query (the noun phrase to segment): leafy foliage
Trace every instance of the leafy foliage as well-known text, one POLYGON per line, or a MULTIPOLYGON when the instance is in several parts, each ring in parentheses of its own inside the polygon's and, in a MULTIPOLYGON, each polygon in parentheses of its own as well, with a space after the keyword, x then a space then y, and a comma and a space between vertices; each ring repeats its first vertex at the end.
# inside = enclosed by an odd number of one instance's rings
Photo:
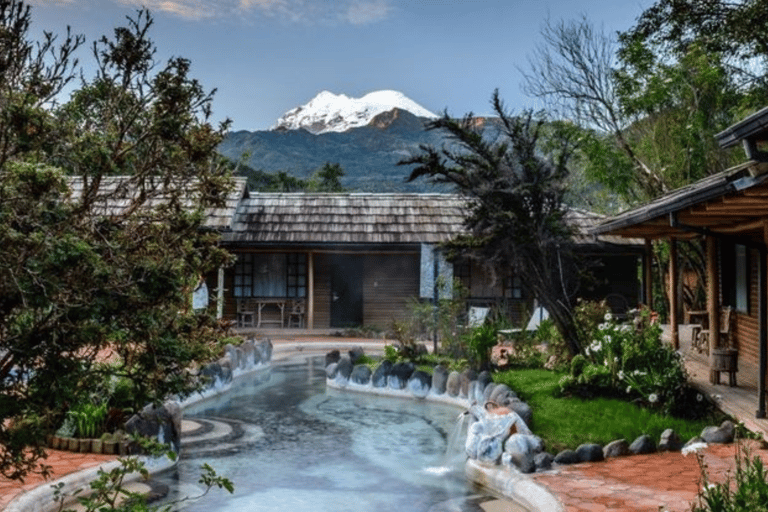
POLYGON ((707 467, 701 454, 696 453, 697 459, 701 472, 701 479, 702 487, 692 508, 692 512, 764 512, 768 510, 768 473, 762 460, 757 456, 752 457, 748 448, 744 445, 738 448, 735 458, 735 475, 729 475, 724 482, 710 483, 707 471, 707 467))
POLYGON ((471 114, 458 121, 447 114, 427 124, 430 130, 445 130, 453 143, 440 149, 423 145, 420 154, 400 163, 416 165, 409 180, 426 177, 434 183, 455 185, 459 192, 470 199, 470 210, 465 223, 470 235, 457 239, 448 245, 452 251, 483 262, 495 270, 508 269, 521 279, 525 287, 544 304, 572 351, 578 352, 578 339, 571 312, 571 300, 576 288, 574 262, 570 229, 564 219, 566 210, 563 183, 568 174, 568 163, 573 150, 572 132, 568 129, 548 131, 546 141, 542 132, 543 119, 538 119, 530 112, 516 118, 507 113, 496 91, 492 101, 494 111, 499 117, 500 128, 496 139, 488 140, 471 114))
POLYGON ((106 375, 132 382, 123 388, 123 407, 139 408, 172 395, 188 393, 199 384, 188 370, 192 362, 212 359, 224 330, 209 312, 193 312, 190 297, 201 276, 229 262, 229 255, 217 247, 218 235, 203 228, 205 208, 221 206, 232 186, 231 175, 215 152, 228 123, 215 127, 209 123, 212 95, 189 76, 190 62, 177 57, 158 67, 154 60, 155 48, 148 35, 153 20, 143 9, 123 27, 92 45, 97 71, 92 79, 83 78, 68 103, 56 104, 54 95, 74 78, 77 62, 72 55, 83 39, 69 36, 57 47, 53 36, 46 35, 40 50, 27 37, 31 12, 20 0, 0 1, 0 62, 11 63, 0 72, 0 231, 0 474, 16 479, 33 470, 46 471, 37 464, 45 434, 60 426, 67 410, 83 408, 106 375), (112 356, 114 364, 106 368, 97 360, 112 356), (104 209, 119 203, 119 210, 104 209))

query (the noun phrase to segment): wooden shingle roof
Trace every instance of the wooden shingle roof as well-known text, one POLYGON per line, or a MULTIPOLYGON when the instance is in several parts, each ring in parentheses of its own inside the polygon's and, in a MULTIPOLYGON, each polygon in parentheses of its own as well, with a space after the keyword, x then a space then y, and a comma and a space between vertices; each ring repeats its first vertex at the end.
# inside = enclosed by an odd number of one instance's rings
MULTIPOLYGON (((100 180, 94 214, 108 216, 117 216, 124 212, 139 192, 137 184, 133 182, 130 176, 105 176, 100 180)), ((248 195, 246 177, 234 177, 233 182, 233 187, 224 199, 224 204, 219 207, 206 209, 206 216, 203 226, 210 229, 223 230, 229 230, 239 202, 248 195)), ((169 199, 162 191, 162 185, 155 188, 150 187, 144 207, 152 208, 165 203, 169 199)), ((82 196, 84 183, 82 178, 78 177, 69 178, 70 197, 77 199, 82 196)), ((189 189, 188 195, 183 198, 183 202, 191 208, 196 206, 198 199, 198 192, 189 189)))
POLYGON ((463 223, 467 201, 458 195, 446 194, 300 193, 254 193, 240 203, 231 232, 224 235, 223 242, 235 244, 276 243, 405 244, 444 242, 464 232, 463 223))

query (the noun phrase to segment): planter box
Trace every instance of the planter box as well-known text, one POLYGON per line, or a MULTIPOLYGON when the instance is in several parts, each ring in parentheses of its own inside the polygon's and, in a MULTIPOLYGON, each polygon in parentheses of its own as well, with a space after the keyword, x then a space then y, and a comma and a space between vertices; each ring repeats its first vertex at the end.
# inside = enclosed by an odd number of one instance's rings
POLYGON ((92 439, 91 442, 91 451, 94 453, 99 454, 103 453, 103 441, 100 439, 92 439))
POLYGON ((102 453, 109 455, 114 455, 118 454, 118 447, 119 443, 114 441, 103 441, 102 449, 102 453))
POLYGON ((91 439, 79 439, 79 444, 78 451, 81 453, 87 453, 91 451, 91 439))
POLYGON ((74 438, 67 438, 67 448, 66 448, 68 451, 77 452, 79 451, 79 441, 81 440, 74 438))

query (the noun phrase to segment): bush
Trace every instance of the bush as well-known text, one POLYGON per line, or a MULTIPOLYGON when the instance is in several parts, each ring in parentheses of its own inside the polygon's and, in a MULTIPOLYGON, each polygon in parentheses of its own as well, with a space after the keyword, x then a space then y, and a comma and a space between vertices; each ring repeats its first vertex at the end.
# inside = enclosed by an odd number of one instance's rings
POLYGON ((469 333, 466 339, 466 344, 469 350, 470 360, 480 368, 488 368, 490 365, 490 353, 491 349, 497 342, 497 328, 495 324, 487 321, 482 324, 472 329, 469 333))
POLYGON ((712 406, 688 386, 686 373, 680 354, 661 340, 661 327, 650 322, 650 317, 646 312, 633 324, 619 324, 606 312, 602 322, 594 324, 594 316, 603 308, 602 304, 581 303, 579 316, 584 318, 585 325, 594 326, 588 337, 589 342, 584 344, 583 354, 575 356, 571 366, 571 377, 561 379, 561 393, 589 397, 596 396, 621 397, 662 413, 688 417, 700 417, 708 414, 712 406))
POLYGON ((714 484, 709 483, 706 466, 701 455, 697 452, 697 457, 701 471, 702 479, 702 489, 699 493, 697 503, 692 508, 692 512, 768 512, 768 475, 761 459, 756 456, 750 459, 749 452, 746 448, 740 448, 736 455, 735 475, 733 481, 729 474, 725 482, 714 484))

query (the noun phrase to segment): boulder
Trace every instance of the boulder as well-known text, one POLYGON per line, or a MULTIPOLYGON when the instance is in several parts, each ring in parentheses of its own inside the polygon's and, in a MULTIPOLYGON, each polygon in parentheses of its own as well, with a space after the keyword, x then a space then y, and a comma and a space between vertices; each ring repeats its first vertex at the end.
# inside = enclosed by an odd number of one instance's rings
POLYGON ((704 428, 700 436, 706 443, 723 444, 733 442, 735 434, 735 425, 729 420, 725 420, 718 428, 713 426, 704 428))
POLYGON ((534 460, 535 466, 537 471, 545 471, 551 469, 552 465, 554 461, 554 457, 551 453, 545 452, 538 453, 534 456, 534 460))
POLYGON ((504 444, 504 450, 508 453, 525 453, 536 454, 542 452, 544 448, 543 440, 539 437, 532 434, 514 433, 508 437, 504 444))
POLYGON ((200 370, 200 374, 208 383, 208 387, 214 387, 219 381, 219 383, 224 381, 223 372, 221 366, 216 362, 212 362, 203 366, 200 370))
POLYGON ((449 374, 448 369, 443 365, 437 365, 434 369, 432 377, 432 391, 436 394, 442 394, 446 392, 447 385, 447 381, 449 374))
POLYGON ((460 396, 465 397, 465 398, 469 397, 469 391, 470 383, 476 380, 477 376, 476 372, 473 370, 468 368, 461 372, 460 377, 460 396))
POLYGON ((337 371, 340 376, 348 380, 352 372, 353 366, 351 360, 347 357, 342 357, 337 364, 337 371))
POLYGON ((500 405, 504 404, 504 401, 511 397, 517 398, 516 394, 505 384, 497 384, 490 395, 489 400, 496 403, 500 405))
POLYGON ((350 381, 357 384, 364 385, 368 384, 370 382, 372 373, 370 369, 367 365, 359 364, 354 366, 350 376, 350 381))
POLYGON ((246 340, 248 341, 243 342, 240 347, 242 351, 245 364, 245 367, 250 367, 257 363, 255 359, 256 350, 251 340, 246 340))
POLYGON ((576 451, 567 449, 558 453, 554 458, 554 463, 566 465, 569 464, 574 464, 580 462, 579 456, 576 451))
POLYGON ((260 352, 260 362, 265 363, 271 361, 271 357, 273 348, 273 345, 270 339, 266 338, 258 341, 255 344, 256 349, 260 352))
POLYGON ((349 357, 352 362, 353 365, 356 365, 359 359, 365 355, 362 347, 358 346, 351 349, 348 352, 349 357))
POLYGON ((576 450, 577 455, 578 455, 580 462, 596 462, 604 460, 603 447, 598 444, 592 443, 587 443, 579 446, 576 450))
POLYGON ((603 457, 606 459, 615 457, 624 456, 629 454, 629 443, 624 439, 620 439, 611 442, 603 448, 603 457))
POLYGON ((387 380, 389 389, 404 389, 412 373, 414 372, 415 368, 414 364, 410 362, 400 362, 393 365, 393 366, 387 380))
POLYGON ((481 384, 481 388, 484 390, 488 384, 493 382, 492 376, 490 372, 485 370, 478 374, 475 380, 476 380, 481 384))
POLYGON ((338 372, 338 362, 332 362, 326 366, 326 377, 329 379, 334 379, 336 376, 338 372))
POLYGON ((528 426, 532 425, 533 415, 531 407, 525 402, 523 402, 518 399, 514 399, 506 402, 504 405, 520 416, 523 422, 528 426))
POLYGON ((393 365, 391 361, 387 360, 383 360, 376 369, 373 374, 372 381, 373 387, 378 388, 383 388, 387 386, 387 381, 393 365))
POLYGON ((141 436, 153 437, 157 438, 159 442, 168 444, 174 452, 179 453, 181 438, 181 431, 182 411, 178 404, 174 402, 170 402, 157 407, 150 405, 146 406, 140 413, 134 415, 126 422, 125 427, 126 432, 130 434, 137 434, 141 436))
POLYGON ((536 472, 536 465, 534 455, 530 453, 505 453, 502 454, 502 464, 506 466, 515 466, 520 472, 526 474, 536 472))
POLYGON ((646 454, 655 452, 656 448, 654 444, 652 439, 647 435, 641 435, 630 444, 629 449, 630 453, 635 454, 646 454))
POLYGON ((326 368, 329 364, 333 363, 337 363, 340 360, 341 356, 339 350, 332 350, 325 355, 325 362, 326 368))
POLYGON ((682 440, 676 432, 672 429, 668 428, 661 434, 660 439, 658 446, 658 451, 680 451, 684 444, 682 440))
POLYGON ((446 383, 446 391, 450 396, 455 397, 459 396, 461 389, 461 375, 456 371, 451 371, 448 376, 446 383))
MULTIPOLYGON (((485 403, 489 401, 492 394, 497 384, 491 382, 486 384, 482 392, 482 403, 485 403)), ((483 385, 479 380, 478 383, 479 387, 483 385)))
POLYGON ((467 397, 470 403, 484 404, 483 395, 483 391, 482 384, 476 380, 469 383, 467 397))
POLYGON ((409 378, 407 386, 412 395, 418 398, 424 398, 428 395, 431 388, 432 379, 431 375, 421 370, 415 370, 409 378))

